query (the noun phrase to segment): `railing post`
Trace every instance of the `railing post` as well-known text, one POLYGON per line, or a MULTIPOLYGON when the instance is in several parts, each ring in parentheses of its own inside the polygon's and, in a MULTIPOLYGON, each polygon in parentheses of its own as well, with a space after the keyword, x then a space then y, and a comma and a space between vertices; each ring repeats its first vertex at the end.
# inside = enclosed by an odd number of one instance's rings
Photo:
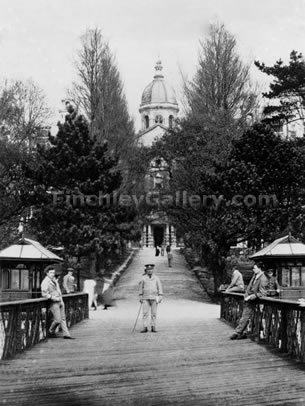
MULTIPOLYGON (((13 357, 17 353, 22 351, 26 348, 32 346, 45 339, 52 318, 48 310, 48 300, 40 298, 21 301, 7 302, 0 303, 0 322, 3 326, 2 331, 2 336, 0 342, 0 359, 5 359, 13 357)), ((88 302, 87 295, 81 293, 70 295, 64 300, 67 301, 67 308, 71 310, 70 320, 72 325, 82 320, 88 316, 88 302)))
POLYGON ((220 296, 221 296, 220 305, 220 318, 225 318, 224 315, 224 295, 221 291, 220 296))
POLYGON ((22 306, 20 303, 17 307, 16 320, 16 327, 15 325, 16 331, 15 339, 16 341, 16 351, 17 353, 22 351, 22 334, 23 336, 22 327, 22 306))
POLYGON ((281 346, 280 351, 284 353, 287 353, 288 349, 287 345, 288 343, 287 329, 288 323, 287 306, 283 305, 281 307, 281 331, 280 329, 281 346))
POLYGON ((301 340, 300 357, 300 361, 304 363, 305 361, 305 311, 303 311, 305 310, 301 311, 300 319, 301 325, 301 330, 300 332, 301 336, 301 340))

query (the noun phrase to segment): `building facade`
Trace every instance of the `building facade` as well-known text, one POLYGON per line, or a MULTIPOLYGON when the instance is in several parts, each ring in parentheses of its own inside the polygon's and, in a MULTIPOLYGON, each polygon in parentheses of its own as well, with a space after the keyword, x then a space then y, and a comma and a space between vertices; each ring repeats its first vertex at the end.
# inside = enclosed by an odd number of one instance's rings
MULTIPOLYGON (((139 110, 141 117, 141 129, 138 135, 138 146, 150 147, 154 141, 163 136, 168 129, 174 128, 179 110, 176 95, 174 89, 164 80, 163 69, 160 59, 155 66, 155 74, 152 81, 145 88, 142 94, 141 102, 139 110)), ((175 247, 177 243, 176 228, 170 224, 166 215, 161 208, 154 207, 149 215, 145 219, 142 232, 142 242, 144 246, 152 247, 170 244, 175 247)), ((145 192, 150 193, 155 202, 158 198, 158 193, 165 191, 169 184, 169 172, 165 161, 157 155, 149 164, 149 168, 148 172, 145 176, 145 192)))
POLYGON ((179 110, 175 92, 173 88, 165 81, 162 72, 163 68, 160 59, 155 66, 155 74, 152 81, 145 88, 142 94, 141 102, 139 110, 141 117, 141 129, 138 140, 139 145, 151 146, 155 139, 162 136, 168 128, 174 127, 179 110))

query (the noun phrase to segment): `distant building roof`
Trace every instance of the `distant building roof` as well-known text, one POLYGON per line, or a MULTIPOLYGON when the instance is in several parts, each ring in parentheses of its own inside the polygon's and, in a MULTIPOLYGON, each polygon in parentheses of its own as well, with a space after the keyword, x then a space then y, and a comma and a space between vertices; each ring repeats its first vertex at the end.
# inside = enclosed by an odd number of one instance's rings
POLYGON ((277 239, 267 246, 261 250, 250 256, 250 259, 256 260, 260 259, 273 258, 286 257, 284 258, 290 257, 288 258, 295 257, 305 257, 305 245, 292 236, 287 235, 278 239, 277 239))
POLYGON ((142 96, 140 109, 144 105, 156 103, 159 104, 168 103, 173 104, 179 111, 175 92, 173 88, 165 81, 162 72, 163 67, 161 61, 157 61, 155 68, 156 73, 152 82, 148 84, 144 90, 142 96))
POLYGON ((49 262, 47 263, 63 262, 63 259, 59 257, 44 247, 38 242, 27 238, 23 238, 16 244, 14 244, 0 251, 0 261, 17 260, 30 261, 49 262))

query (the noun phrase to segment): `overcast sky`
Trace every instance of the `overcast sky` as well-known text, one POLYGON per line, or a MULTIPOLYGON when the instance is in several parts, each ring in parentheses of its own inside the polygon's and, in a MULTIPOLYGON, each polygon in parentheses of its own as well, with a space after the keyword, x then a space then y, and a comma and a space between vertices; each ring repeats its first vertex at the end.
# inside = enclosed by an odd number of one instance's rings
MULTIPOLYGON (((82 35, 87 28, 99 27, 115 55, 125 87, 125 91, 131 114, 136 120, 137 129, 139 129, 138 110, 143 89, 153 79, 155 63, 160 56, 163 64, 165 79, 175 88, 178 95, 181 87, 181 71, 191 78, 197 63, 199 39, 205 37, 209 24, 217 21, 223 22, 228 30, 236 36, 239 52, 245 62, 253 63, 254 58, 271 65, 280 58, 287 61, 290 52, 294 49, 305 54, 305 0, 0 0, 0 78, 26 79, 30 77, 41 86, 47 95, 51 106, 58 110, 75 73, 73 62, 82 35)), ((253 79, 264 81, 264 76, 253 67, 253 79)))

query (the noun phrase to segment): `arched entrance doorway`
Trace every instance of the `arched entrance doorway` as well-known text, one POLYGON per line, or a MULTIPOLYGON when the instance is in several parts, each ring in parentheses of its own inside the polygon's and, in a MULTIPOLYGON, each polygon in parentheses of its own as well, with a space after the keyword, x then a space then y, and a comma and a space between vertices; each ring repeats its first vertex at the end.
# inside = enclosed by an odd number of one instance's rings
POLYGON ((147 247, 155 247, 156 245, 160 245, 164 244, 165 245, 170 244, 174 247, 176 244, 176 230, 174 226, 169 223, 167 218, 163 215, 162 222, 159 215, 158 218, 154 218, 151 215, 148 219, 148 223, 143 225, 142 240, 143 245, 147 247))
POLYGON ((154 245, 155 246, 161 246, 164 240, 164 228, 163 226, 155 225, 153 227, 154 245))

